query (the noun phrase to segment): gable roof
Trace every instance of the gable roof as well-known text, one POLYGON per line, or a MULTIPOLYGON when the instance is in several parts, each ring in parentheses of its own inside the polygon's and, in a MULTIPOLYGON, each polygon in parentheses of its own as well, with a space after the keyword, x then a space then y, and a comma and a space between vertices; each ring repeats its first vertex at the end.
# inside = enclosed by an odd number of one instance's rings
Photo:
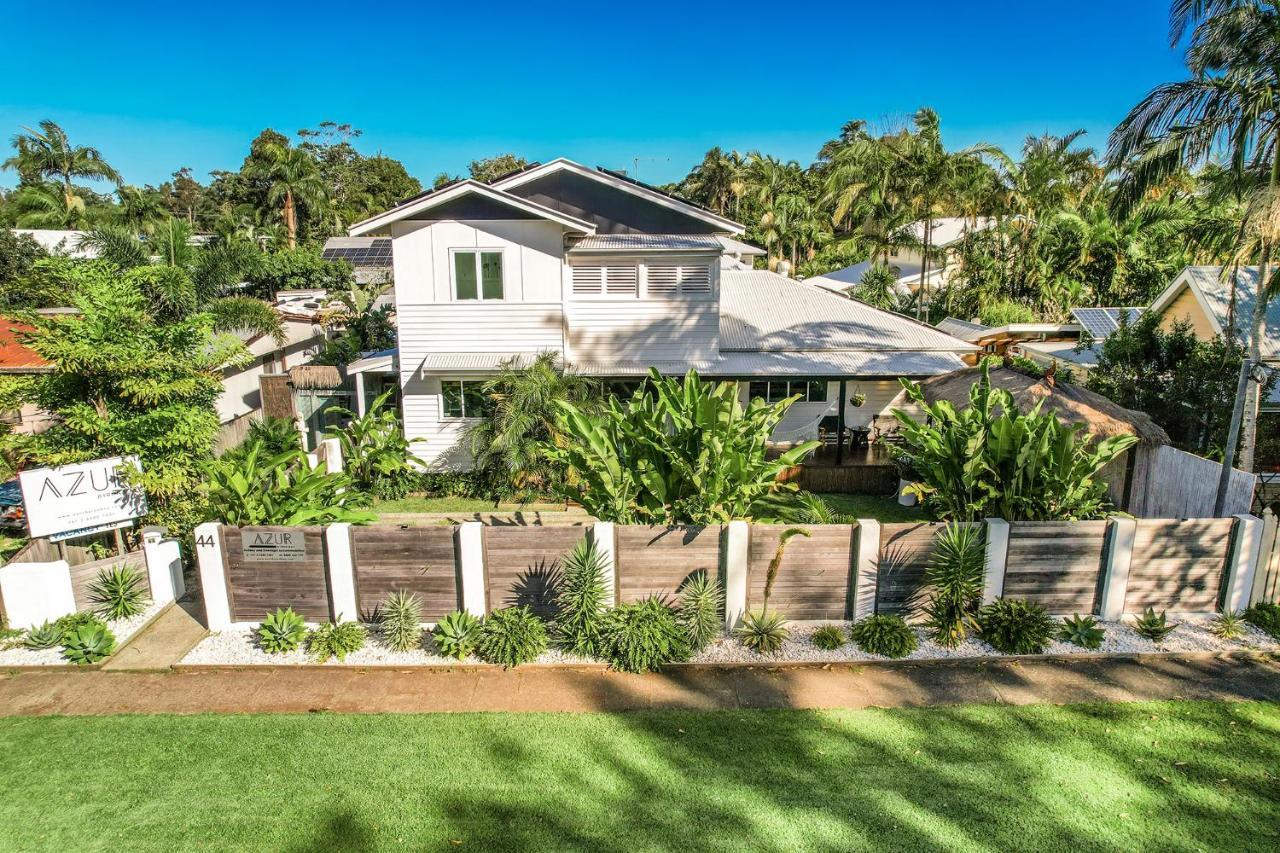
MULTIPOLYGON (((1231 284, 1223 279, 1221 266, 1187 266, 1152 303, 1150 310, 1162 314, 1185 291, 1190 291, 1216 334, 1226 336, 1231 305, 1231 284)), ((1240 267, 1236 274, 1234 334, 1237 340, 1244 341, 1247 337, 1256 298, 1258 275, 1258 267, 1240 267)), ((1280 359, 1280 299, 1268 302, 1260 349, 1262 357, 1269 360, 1280 359)))
POLYGON ((592 235, 596 231, 593 224, 497 189, 473 179, 465 179, 422 194, 406 201, 389 210, 354 224, 347 230, 350 236, 359 236, 384 227, 394 222, 411 217, 465 196, 474 195, 536 217, 559 223, 570 230, 592 235))
POLYGON ((493 181, 491 186, 508 191, 557 172, 567 171, 645 199, 651 202, 700 220, 728 233, 741 234, 745 232, 744 226, 698 205, 671 195, 634 179, 603 168, 592 169, 565 158, 558 158, 543 164, 539 164, 493 181))
POLYGON ((34 327, 28 324, 0 316, 0 373, 17 373, 46 372, 50 370, 49 363, 19 339, 21 335, 35 331, 34 327))
POLYGON ((879 309, 768 271, 726 271, 721 274, 720 315, 720 350, 725 351, 875 351, 902 350, 964 353, 976 350, 973 345, 908 317, 879 309))

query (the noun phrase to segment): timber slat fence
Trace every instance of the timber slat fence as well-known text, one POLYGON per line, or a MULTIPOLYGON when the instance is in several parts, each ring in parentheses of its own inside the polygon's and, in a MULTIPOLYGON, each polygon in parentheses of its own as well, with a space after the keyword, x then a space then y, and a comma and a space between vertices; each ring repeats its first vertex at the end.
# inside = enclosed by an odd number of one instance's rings
MULTIPOLYGON (((580 526, 487 526, 475 521, 453 526, 402 528, 388 525, 287 528, 239 528, 207 523, 197 533, 197 555, 211 628, 258 621, 278 607, 292 607, 310 620, 369 618, 388 594, 401 588, 421 595, 428 622, 458 608, 480 614, 521 603, 552 617, 564 557, 586 536, 605 554, 611 601, 631 603, 652 595, 673 601, 690 575, 705 571, 725 586, 727 623, 734 624, 745 609, 761 607, 768 570, 787 526, 732 522, 725 525, 656 527, 596 524, 580 526)), ((1245 515, 1222 519, 1138 520, 1127 518, 1081 522, 983 522, 984 600, 1001 596, 1028 599, 1059 615, 1092 613, 1111 619, 1150 607, 1175 613, 1207 612, 1275 599, 1280 583, 1280 543, 1276 518, 1268 512, 1263 519, 1245 515)), ((911 619, 926 596, 925 575, 943 524, 864 521, 854 524, 802 526, 809 536, 793 536, 785 547, 769 605, 791 620, 824 621, 860 618, 873 613, 900 613, 911 619)))

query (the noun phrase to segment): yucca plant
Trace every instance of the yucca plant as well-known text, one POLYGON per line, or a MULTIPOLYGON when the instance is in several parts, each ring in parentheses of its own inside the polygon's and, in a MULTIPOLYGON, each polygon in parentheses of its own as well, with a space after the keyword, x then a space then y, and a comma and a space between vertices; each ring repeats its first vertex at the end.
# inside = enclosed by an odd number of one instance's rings
POLYGON ((368 634, 363 626, 354 622, 325 623, 312 630, 307 636, 306 641, 308 650, 315 660, 322 663, 335 656, 340 662, 345 660, 346 656, 358 650, 364 646, 368 634))
POLYGON ((1245 623, 1243 612, 1231 612, 1225 611, 1216 615, 1210 625, 1211 632, 1216 636, 1225 640, 1238 640, 1245 636, 1245 623))
POLYGON ((398 652, 405 652, 420 647, 423 633, 422 622, 422 603, 420 598, 411 592, 400 590, 391 593, 379 608, 379 624, 383 638, 389 647, 398 652))
POLYGON ((556 598, 557 614, 553 627, 555 639, 564 650, 573 654, 591 657, 598 656, 601 650, 601 635, 606 606, 609 597, 605 582, 605 573, 608 567, 607 556, 591 541, 582 538, 563 560, 560 590, 556 598))
POLYGON ((784 642, 790 637, 790 632, 787 628, 785 618, 777 612, 758 610, 748 612, 744 617, 742 623, 734 632, 736 637, 749 649, 761 655, 773 654, 779 650, 784 642))
POLYGON ((100 623, 90 623, 78 627, 68 632, 62 637, 63 657, 73 663, 80 665, 94 664, 109 656, 115 650, 116 638, 108 628, 100 623))
POLYGON ((637 673, 655 670, 668 663, 684 660, 689 656, 688 641, 673 609, 657 597, 652 596, 640 602, 619 605, 608 612, 603 633, 603 653, 614 669, 637 673))
POLYGON ((480 620, 467 611, 455 611, 441 618, 432 629, 432 636, 436 646, 442 655, 462 660, 474 652, 480 639, 480 620))
POLYGON ((1178 623, 1169 623, 1166 616, 1166 612, 1162 611, 1157 615, 1153 607, 1148 607, 1143 614, 1134 624, 1134 631, 1145 638, 1157 643, 1163 641, 1172 631, 1178 627, 1178 623))
POLYGON ((1105 636, 1105 632, 1093 617, 1076 615, 1064 620, 1059 632, 1059 638, 1064 641, 1086 649, 1095 650, 1100 649, 1105 636))
POLYGON ((982 527, 972 524, 949 523, 935 537, 934 548, 924 575, 924 585, 930 597, 921 609, 930 637, 941 646, 952 649, 963 642, 970 631, 977 628, 976 613, 982 597, 985 556, 982 527))
POLYGON ((918 641, 914 632, 900 616, 889 614, 878 614, 866 617, 853 625, 849 634, 854 642, 862 651, 891 658, 901 658, 915 651, 918 646, 918 641))
POLYGON ((679 598, 677 618, 683 628, 691 651, 702 650, 721 633, 724 604, 724 592, 718 580, 702 569, 686 577, 679 590, 679 598))
POLYGON ((27 631, 23 641, 25 647, 32 650, 39 650, 52 648, 61 644, 64 631, 52 622, 47 621, 39 626, 33 627, 27 631))
POLYGON ((824 625, 816 630, 812 637, 813 644, 821 650, 832 651, 840 648, 846 643, 848 639, 845 633, 840 627, 833 625, 824 625))
POLYGON ((147 605, 146 592, 140 572, 128 566, 119 565, 112 568, 101 570, 88 590, 89 599, 95 605, 94 610, 102 617, 112 620, 129 618, 142 612, 147 605))
POLYGON ((263 650, 272 654, 286 653, 296 650, 306 638, 306 629, 303 617, 290 608, 278 609, 264 618, 257 630, 260 645, 263 650))

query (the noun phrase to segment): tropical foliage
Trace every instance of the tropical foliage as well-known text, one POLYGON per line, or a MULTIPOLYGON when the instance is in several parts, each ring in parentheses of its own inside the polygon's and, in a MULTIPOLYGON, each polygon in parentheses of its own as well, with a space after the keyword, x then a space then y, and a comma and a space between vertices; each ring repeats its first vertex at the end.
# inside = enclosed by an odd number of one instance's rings
POLYGON ((964 641, 969 633, 977 628, 976 613, 981 603, 986 556, 981 525, 951 522, 935 537, 934 548, 925 572, 924 585, 928 597, 921 610, 932 639, 943 647, 954 648, 964 641))
POLYGON ((370 403, 363 416, 338 407, 330 411, 338 416, 349 418, 342 427, 331 427, 325 434, 338 440, 341 448, 344 470, 358 489, 382 496, 391 496, 396 479, 409 479, 414 469, 410 462, 409 443, 404 434, 397 412, 389 406, 393 391, 387 391, 370 403))
POLYGON ((927 402, 919 385, 903 379, 909 399, 925 413, 921 421, 901 409, 894 409, 906 444, 893 450, 918 479, 911 488, 935 516, 946 520, 971 521, 991 516, 1008 520, 1075 520, 1101 517, 1109 508, 1106 483, 1098 476, 1100 469, 1137 441, 1132 436, 1116 436, 1093 441, 1079 425, 1064 425, 1053 412, 1043 412, 1039 403, 1025 415, 1018 410, 1009 391, 992 386, 986 365, 971 388, 968 406, 958 410, 949 401, 927 402))
POLYGON ((1057 625, 1042 606, 1025 600, 1005 598, 999 598, 978 610, 977 621, 981 638, 998 651, 1008 654, 1041 654, 1057 633, 1057 625))
POLYGON ((220 520, 233 525, 304 525, 338 523, 364 523, 374 520, 375 514, 356 508, 364 496, 352 489, 353 483, 347 473, 330 473, 322 466, 311 467, 306 455, 299 449, 272 456, 268 455, 261 444, 253 444, 243 456, 219 460, 208 467, 210 512, 220 520))
POLYGON ((717 523, 750 516, 755 503, 785 486, 778 484, 778 475, 797 462, 817 445, 809 441, 772 459, 765 453, 769 437, 796 397, 773 405, 754 398, 744 409, 735 383, 703 383, 693 370, 681 380, 661 377, 654 369, 647 385, 625 402, 612 397, 596 412, 567 401, 559 401, 558 428, 568 441, 544 444, 544 452, 566 468, 572 485, 564 491, 598 518, 624 523, 717 523))

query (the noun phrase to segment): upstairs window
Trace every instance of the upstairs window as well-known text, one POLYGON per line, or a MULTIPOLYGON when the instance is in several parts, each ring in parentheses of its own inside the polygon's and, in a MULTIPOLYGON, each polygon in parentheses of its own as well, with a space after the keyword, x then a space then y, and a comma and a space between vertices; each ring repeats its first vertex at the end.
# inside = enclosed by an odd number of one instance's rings
POLYGON ((443 415, 447 418, 487 418, 492 412, 493 402, 483 391, 484 380, 476 381, 454 380, 442 380, 443 415))
POLYGON ((456 300, 500 300, 504 298, 503 253, 499 250, 453 250, 454 291, 456 300))
POLYGON ((646 265, 646 295, 652 297, 708 297, 712 291, 711 266, 706 263, 685 263, 657 262, 646 265))
POLYGON ((798 394, 801 402, 822 403, 827 402, 827 382, 823 380, 771 380, 769 381, 752 381, 749 385, 749 398, 753 399, 758 398, 770 403, 776 403, 798 394))
POLYGON ((602 264, 576 265, 572 267, 572 291, 575 296, 598 296, 637 297, 639 288, 639 267, 634 263, 624 264, 602 264))

